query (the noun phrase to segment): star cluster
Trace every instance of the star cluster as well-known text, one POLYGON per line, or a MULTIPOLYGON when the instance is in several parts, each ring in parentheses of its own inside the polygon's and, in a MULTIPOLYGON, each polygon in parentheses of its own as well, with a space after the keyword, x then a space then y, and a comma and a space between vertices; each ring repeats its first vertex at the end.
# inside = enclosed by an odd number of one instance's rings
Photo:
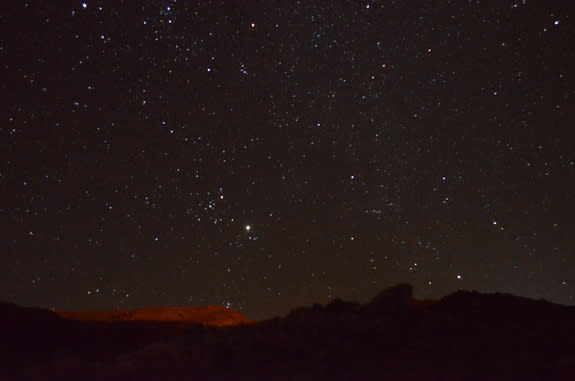
POLYGON ((0 171, 3 228, 0 299, 58 309, 106 309, 164 305, 223 304, 256 319, 282 313, 294 306, 340 298, 364 301, 395 282, 412 282, 419 297, 439 297, 458 288, 505 292, 573 304, 575 297, 575 230, 571 221, 575 206, 575 102, 573 9, 569 1, 504 0, 434 1, 216 1, 148 1, 8 2, 2 5, 0 51, 2 58, 1 164, 0 171))

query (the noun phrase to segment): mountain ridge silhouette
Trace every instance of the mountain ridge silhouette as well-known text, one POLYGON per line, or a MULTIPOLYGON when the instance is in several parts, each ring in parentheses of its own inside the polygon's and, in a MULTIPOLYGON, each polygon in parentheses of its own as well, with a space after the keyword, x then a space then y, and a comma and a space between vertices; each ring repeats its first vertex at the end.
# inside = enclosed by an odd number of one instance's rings
POLYGON ((100 321, 69 320, 54 312, 0 303, 0 367, 6 380, 44 380, 49 379, 124 380, 128 379, 159 380, 167 378, 178 380, 264 379, 285 380, 372 380, 417 380, 421 379, 452 380, 575 380, 575 306, 567 306, 500 293, 486 294, 473 291, 457 291, 438 300, 416 300, 411 285, 401 284, 382 291, 366 304, 336 299, 327 304, 295 308, 285 316, 235 325, 219 326, 196 323, 184 324, 180 321, 152 321, 148 320, 100 321))

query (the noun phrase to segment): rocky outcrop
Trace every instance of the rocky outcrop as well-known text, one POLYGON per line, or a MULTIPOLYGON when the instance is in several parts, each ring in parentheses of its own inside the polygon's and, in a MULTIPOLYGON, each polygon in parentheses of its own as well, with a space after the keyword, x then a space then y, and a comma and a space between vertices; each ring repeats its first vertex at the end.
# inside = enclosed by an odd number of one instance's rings
POLYGON ((398 285, 385 289, 378 294, 365 306, 366 310, 374 312, 381 312, 396 311, 408 307, 413 304, 413 287, 409 284, 398 284, 398 285))

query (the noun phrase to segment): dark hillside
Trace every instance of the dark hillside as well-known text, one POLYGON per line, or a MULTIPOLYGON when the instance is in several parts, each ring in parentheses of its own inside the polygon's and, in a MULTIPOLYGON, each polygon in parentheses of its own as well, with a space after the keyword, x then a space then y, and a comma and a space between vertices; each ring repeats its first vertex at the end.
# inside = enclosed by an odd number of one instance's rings
POLYGON ((245 325, 222 327, 195 325, 187 327, 159 323, 126 322, 99 324, 67 321, 47 311, 25 309, 4 305, 4 335, 11 331, 10 341, 3 341, 2 356, 12 360, 11 379, 134 379, 217 380, 223 379, 246 380, 260 379, 289 380, 376 380, 566 380, 575 379, 575 308, 503 294, 484 294, 462 291, 449 295, 438 301, 413 301, 411 286, 400 285, 383 291, 366 305, 336 300, 325 306, 316 305, 294 309, 287 316, 245 325), (22 364, 35 364, 24 369, 22 364), (15 315, 22 316, 16 324, 15 315), (8 326, 18 327, 9 331, 8 326))

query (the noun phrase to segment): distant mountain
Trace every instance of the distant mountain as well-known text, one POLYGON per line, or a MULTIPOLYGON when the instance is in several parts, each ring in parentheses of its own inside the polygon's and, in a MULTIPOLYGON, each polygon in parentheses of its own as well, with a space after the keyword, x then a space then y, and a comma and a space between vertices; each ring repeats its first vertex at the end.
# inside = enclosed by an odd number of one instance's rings
POLYGON ((219 327, 252 323, 242 313, 220 306, 180 307, 157 307, 126 311, 53 311, 37 308, 28 308, 9 303, 0 302, 0 381, 15 379, 52 379, 48 375, 56 370, 52 369, 55 363, 63 364, 64 368, 71 364, 81 364, 88 360, 102 363, 112 360, 120 354, 136 350, 157 341, 162 341, 180 336, 191 327, 219 327))
POLYGON ((367 305, 335 299, 330 304, 296 308, 284 317, 238 325, 217 324, 213 326, 192 323, 200 316, 223 318, 227 313, 234 322, 244 315, 218 308, 188 308, 166 307, 121 312, 93 312, 57 313, 0 303, 0 373, 0 380, 229 380, 523 380, 575 380, 575 308, 506 294, 488 294, 460 291, 436 301, 413 300, 411 285, 399 285, 382 291, 367 305))
POLYGON ((201 324, 213 326, 221 326, 236 325, 250 322, 243 313, 229 309, 223 306, 173 307, 175 306, 168 306, 164 307, 157 307, 129 310, 93 311, 54 311, 57 315, 65 319, 72 320, 100 322, 124 322, 128 321, 155 322, 176 322, 196 324, 201 324))

